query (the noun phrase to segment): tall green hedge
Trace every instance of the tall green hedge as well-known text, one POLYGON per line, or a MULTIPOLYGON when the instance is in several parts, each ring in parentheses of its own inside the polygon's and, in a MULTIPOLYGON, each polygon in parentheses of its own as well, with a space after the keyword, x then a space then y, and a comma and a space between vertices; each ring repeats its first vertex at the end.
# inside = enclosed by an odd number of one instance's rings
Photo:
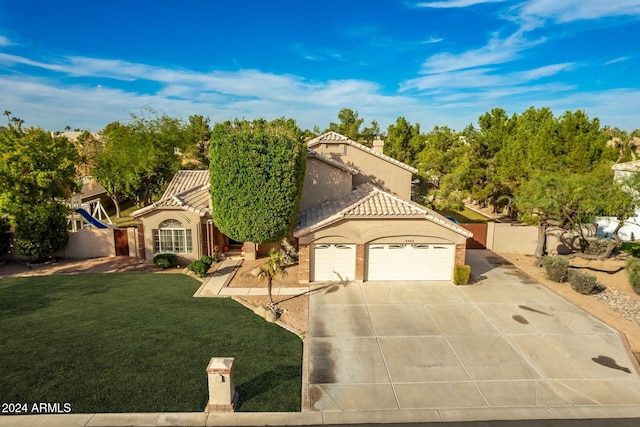
POLYGON ((287 236, 293 227, 304 180, 307 150, 302 138, 302 133, 293 120, 278 119, 271 121, 262 119, 254 121, 236 120, 216 124, 213 130, 210 145, 210 173, 213 216, 217 227, 226 235, 237 241, 248 241, 257 243, 274 242, 287 236))

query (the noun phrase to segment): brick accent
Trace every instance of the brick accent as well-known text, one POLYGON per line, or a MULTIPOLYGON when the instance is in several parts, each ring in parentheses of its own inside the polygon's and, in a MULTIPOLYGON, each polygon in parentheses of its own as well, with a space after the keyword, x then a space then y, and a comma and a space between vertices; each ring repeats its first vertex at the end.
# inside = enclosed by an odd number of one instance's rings
POLYGON ((308 284, 310 280, 310 245, 304 245, 300 244, 298 249, 299 259, 299 284, 308 284))
POLYGON ((365 244, 356 244, 355 265, 355 276, 354 280, 358 282, 364 281, 365 257, 365 244))
POLYGON ((142 259, 146 260, 145 242, 144 231, 144 226, 141 220, 136 220, 137 226, 137 240, 138 240, 137 244, 138 252, 137 256, 142 259))
POLYGON ((466 251, 466 244, 457 244, 455 250, 455 256, 454 265, 464 265, 465 263, 466 251))

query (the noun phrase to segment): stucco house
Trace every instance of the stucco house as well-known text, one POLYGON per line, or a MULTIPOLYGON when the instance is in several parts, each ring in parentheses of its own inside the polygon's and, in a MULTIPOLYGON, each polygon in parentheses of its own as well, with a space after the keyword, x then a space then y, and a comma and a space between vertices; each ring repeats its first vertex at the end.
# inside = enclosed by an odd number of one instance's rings
MULTIPOLYGON (((640 239, 640 208, 637 208, 635 212, 626 220, 623 226, 618 232, 619 237, 624 241, 636 240, 640 239)), ((614 164, 612 168, 614 172, 614 179, 621 183, 628 179, 635 174, 640 173, 640 160, 614 164)), ((613 217, 596 217, 597 233, 600 237, 611 237, 619 222, 617 218, 613 217)))
MULTIPOLYGON (((294 232, 300 254, 299 279, 301 283, 343 280, 452 280, 454 266, 465 264, 466 239, 473 234, 433 211, 410 200, 412 175, 418 170, 383 154, 383 141, 376 141, 371 149, 335 132, 329 132, 307 142, 308 150, 305 181, 294 232)), ((132 214, 138 221, 139 240, 144 242, 145 257, 149 262, 157 252, 176 252, 182 260, 191 260, 212 252, 214 248, 242 244, 231 240, 216 228, 211 215, 211 203, 207 171, 179 171, 159 201, 132 214)))

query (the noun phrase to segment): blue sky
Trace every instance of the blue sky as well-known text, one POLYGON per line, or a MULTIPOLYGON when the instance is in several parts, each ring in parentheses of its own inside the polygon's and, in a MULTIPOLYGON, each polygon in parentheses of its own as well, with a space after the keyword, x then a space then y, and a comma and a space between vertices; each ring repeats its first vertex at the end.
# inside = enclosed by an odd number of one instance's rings
POLYGON ((437 124, 460 130, 496 106, 518 114, 530 107, 550 107, 557 116, 568 110, 585 109, 590 117, 599 117, 602 124, 630 131, 640 127, 640 43, 640 0, 422 0, 353 0, 171 1, 152 0, 66 1, 0 0, 0 107, 32 125, 60 131, 67 125, 99 132, 109 121, 125 121, 146 106, 178 118, 200 113, 215 122, 234 118, 293 117, 302 128, 326 128, 344 106, 357 111, 367 124, 376 119, 384 130, 401 115, 427 131, 437 124))

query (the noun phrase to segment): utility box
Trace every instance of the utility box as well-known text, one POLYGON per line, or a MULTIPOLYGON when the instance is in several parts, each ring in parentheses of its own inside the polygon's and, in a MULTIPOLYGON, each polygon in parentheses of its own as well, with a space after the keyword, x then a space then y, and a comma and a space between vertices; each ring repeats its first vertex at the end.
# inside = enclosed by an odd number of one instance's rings
POLYGON ((206 410, 208 412, 233 412, 238 400, 238 394, 235 390, 233 371, 234 358, 219 358, 213 357, 206 369, 208 377, 209 401, 206 410))

